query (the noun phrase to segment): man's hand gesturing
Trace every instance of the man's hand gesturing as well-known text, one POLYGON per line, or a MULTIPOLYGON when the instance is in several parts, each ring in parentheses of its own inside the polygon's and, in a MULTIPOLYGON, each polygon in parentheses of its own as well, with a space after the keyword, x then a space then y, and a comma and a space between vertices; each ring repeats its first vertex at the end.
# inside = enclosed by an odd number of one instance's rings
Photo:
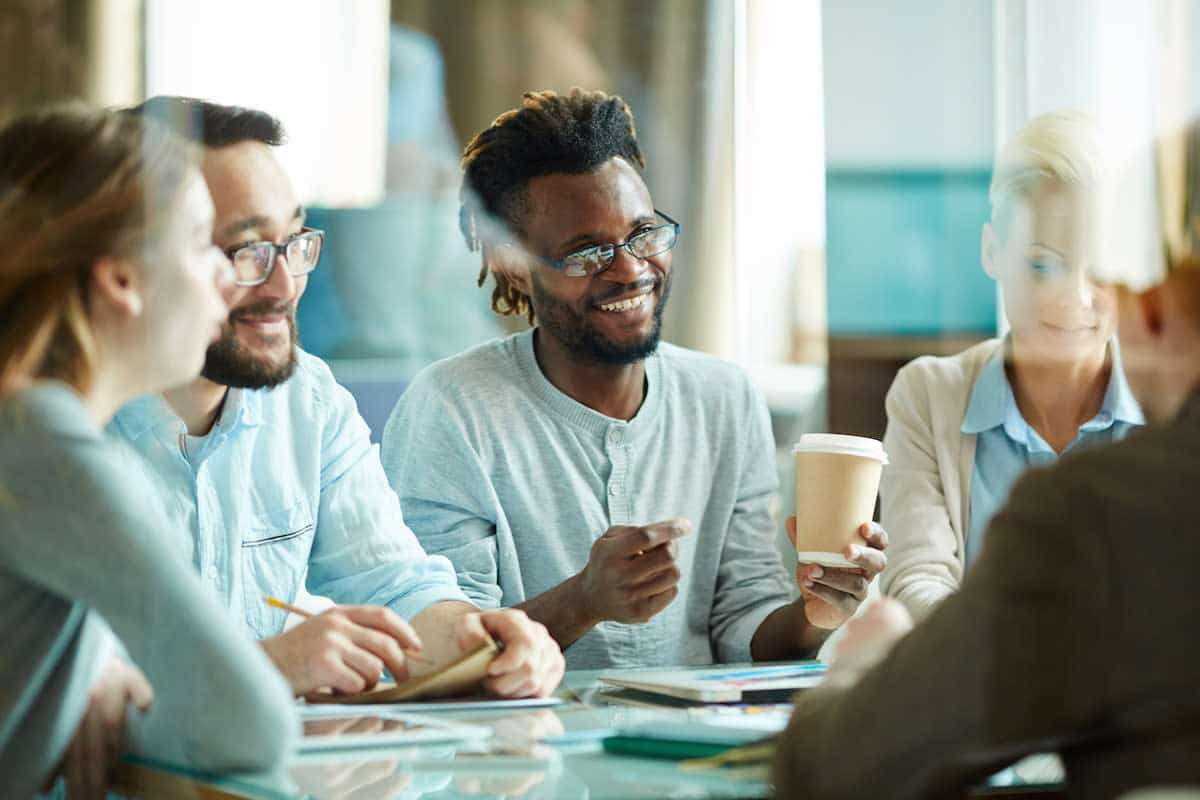
POLYGON ((690 532, 691 522, 683 517, 641 526, 613 526, 593 543, 588 563, 579 575, 580 603, 589 617, 596 621, 610 620, 626 623, 645 623, 668 606, 676 596, 681 573, 677 562, 679 545, 676 540, 690 532))

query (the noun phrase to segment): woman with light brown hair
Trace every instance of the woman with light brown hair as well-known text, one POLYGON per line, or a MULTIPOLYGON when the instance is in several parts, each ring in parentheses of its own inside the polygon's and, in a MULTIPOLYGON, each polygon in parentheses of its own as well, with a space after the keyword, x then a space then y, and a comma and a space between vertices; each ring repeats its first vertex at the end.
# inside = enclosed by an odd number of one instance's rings
POLYGON ((211 242, 213 205, 189 147, 150 123, 128 116, 72 107, 50 111, 16 121, 0 131, 0 542, 0 629, 5 651, 0 674, 0 777, 5 796, 28 796, 63 775, 70 797, 103 796, 109 766, 127 747, 122 735, 130 704, 144 712, 129 715, 129 748, 171 762, 207 769, 262 769, 277 763, 295 731, 289 690, 257 647, 245 640, 176 551, 152 490, 118 467, 119 457, 101 431, 118 407, 135 398, 194 378, 227 310, 223 294, 231 281, 228 263, 211 242), (120 639, 137 668, 114 656, 105 621, 120 639))

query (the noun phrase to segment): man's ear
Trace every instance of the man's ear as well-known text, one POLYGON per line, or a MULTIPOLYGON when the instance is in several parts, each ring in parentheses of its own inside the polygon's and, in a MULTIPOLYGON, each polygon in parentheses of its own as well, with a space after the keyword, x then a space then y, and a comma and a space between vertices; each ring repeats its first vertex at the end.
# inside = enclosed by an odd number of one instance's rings
POLYGON ((1156 337, 1162 334, 1164 323, 1164 289, 1163 285, 1157 285, 1136 295, 1138 312, 1146 330, 1156 337))
POLYGON ((530 280, 528 258, 517 246, 508 244, 483 244, 483 257, 490 270, 497 272, 505 276, 511 285, 527 296, 531 295, 529 284, 530 280))
POLYGON ((981 253, 981 263, 986 274, 994 280, 998 280, 997 252, 998 244, 995 232, 990 223, 984 223, 982 230, 980 247, 981 253))
POLYGON ((1120 327, 1135 325, 1142 334, 1154 339, 1162 334, 1164 318, 1164 302, 1163 287, 1158 285, 1141 292, 1136 292, 1124 286, 1118 288, 1118 304, 1121 311, 1120 327))
POLYGON ((139 316, 143 310, 143 300, 140 282, 140 274, 135 264, 128 259, 106 256, 97 260, 93 266, 91 274, 91 284, 93 303, 102 303, 113 310, 119 317, 131 318, 139 316))

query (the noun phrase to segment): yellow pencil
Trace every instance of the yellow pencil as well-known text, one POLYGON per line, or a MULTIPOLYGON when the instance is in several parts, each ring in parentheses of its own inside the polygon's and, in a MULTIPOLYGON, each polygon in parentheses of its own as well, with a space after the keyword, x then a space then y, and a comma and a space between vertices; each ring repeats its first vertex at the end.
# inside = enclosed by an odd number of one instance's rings
MULTIPOLYGON (((316 616, 315 614, 292 604, 272 596, 265 596, 264 600, 269 605, 307 619, 316 616)), ((433 664, 430 660, 421 656, 410 650, 404 649, 406 659, 413 662, 428 665, 433 664)))

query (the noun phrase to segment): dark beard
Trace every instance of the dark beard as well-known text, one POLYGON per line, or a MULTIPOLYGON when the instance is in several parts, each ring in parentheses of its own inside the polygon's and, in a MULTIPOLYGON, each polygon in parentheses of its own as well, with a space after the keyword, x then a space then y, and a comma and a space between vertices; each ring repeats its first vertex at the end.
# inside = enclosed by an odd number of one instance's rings
MULTIPOLYGON (((544 290, 535 274, 531 280, 532 297, 538 326, 563 344, 570 353, 581 362, 603 366, 625 366, 642 361, 656 351, 660 340, 663 314, 671 288, 669 274, 662 279, 661 294, 653 314, 653 327, 650 333, 640 341, 625 345, 618 345, 606 337, 582 315, 544 290)), ((630 291, 631 285, 621 288, 622 293, 630 291)))
POLYGON ((277 364, 253 357, 246 352, 237 338, 234 321, 236 314, 269 312, 275 308, 270 304, 243 308, 231 313, 219 339, 209 346, 201 375, 212 382, 230 387, 250 389, 272 388, 285 382, 294 372, 297 361, 298 334, 294 308, 290 308, 287 313, 288 331, 288 357, 281 363, 277 364))

